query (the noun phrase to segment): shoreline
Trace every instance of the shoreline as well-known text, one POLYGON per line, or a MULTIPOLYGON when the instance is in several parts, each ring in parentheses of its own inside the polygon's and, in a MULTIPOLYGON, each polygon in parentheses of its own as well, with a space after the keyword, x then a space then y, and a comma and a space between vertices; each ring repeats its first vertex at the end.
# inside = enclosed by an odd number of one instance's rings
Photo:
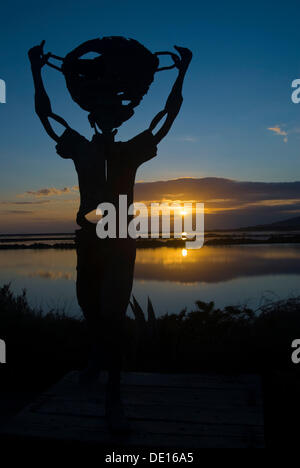
MULTIPOLYGON (((300 244, 300 234, 296 235, 272 235, 265 239, 246 237, 224 237, 209 239, 204 242, 204 246, 246 245, 291 244, 300 244)), ((4 241, 0 242, 0 250, 11 250, 30 249, 34 250, 45 249, 75 249, 76 247, 75 241, 69 242, 59 242, 52 244, 37 242, 31 244, 13 243, 16 240, 9 240, 7 244, 4 241)), ((137 249, 142 248, 159 248, 164 247, 181 248, 185 248, 185 244, 186 240, 180 239, 137 239, 137 249)), ((56 239, 50 238, 46 240, 56 240, 56 239)), ((21 239, 19 242, 25 241, 25 239, 21 239)), ((71 240, 69 239, 58 239, 61 240, 71 240)))

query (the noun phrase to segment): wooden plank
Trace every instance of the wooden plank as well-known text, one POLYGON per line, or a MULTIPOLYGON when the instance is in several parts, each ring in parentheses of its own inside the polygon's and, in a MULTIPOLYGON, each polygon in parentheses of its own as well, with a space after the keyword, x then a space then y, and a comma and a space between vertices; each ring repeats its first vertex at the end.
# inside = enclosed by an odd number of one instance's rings
MULTIPOLYGON (((127 372, 122 374, 122 385, 154 386, 180 387, 197 388, 216 387, 219 389, 223 388, 227 390, 231 388, 235 389, 247 386, 246 388, 259 386, 260 378, 256 375, 250 374, 234 375, 230 376, 217 374, 171 374, 145 373, 127 372)), ((70 385, 76 384, 78 379, 78 373, 74 371, 68 374, 48 391, 52 392, 59 388, 62 390, 70 385)), ((104 385, 107 377, 105 372, 101 372, 98 382, 99 385, 104 385)))
MULTIPOLYGON (((164 388, 171 389, 168 394, 168 401, 174 401, 174 403, 183 402, 187 405, 194 405, 195 403, 204 407, 209 403, 221 408, 230 404, 230 406, 262 406, 261 386, 259 377, 251 375, 247 376, 230 377, 214 375, 210 376, 204 375, 203 376, 187 374, 176 375, 168 374, 148 374, 127 373, 122 377, 122 387, 125 400, 126 400, 129 392, 136 400, 141 398, 154 404, 158 404, 165 397, 164 388), (166 385, 169 379, 170 385, 166 385), (220 383, 218 386, 218 379, 220 383)), ((77 372, 71 372, 57 384, 47 391, 46 395, 72 396, 72 398, 79 397, 84 393, 85 398, 96 396, 101 397, 104 393, 106 377, 103 374, 97 383, 88 388, 84 388, 78 385, 77 386, 78 376, 77 372)))
MULTIPOLYGON (((209 387, 207 388, 215 387, 219 388, 223 387, 227 390, 230 388, 236 388, 247 385, 247 387, 252 386, 257 386, 258 379, 257 375, 249 374, 226 376, 228 375, 213 374, 170 374, 148 373, 141 373, 129 372, 122 374, 122 381, 124 384, 146 386, 152 385, 156 386, 179 387, 199 388, 209 387)), ((105 377, 102 373, 101 382, 105 377)))
POLYGON ((72 372, 50 389, 9 423, 4 431, 6 435, 37 438, 87 442, 108 445, 179 448, 263 447, 264 433, 260 379, 256 376, 189 375, 150 374, 128 373, 123 374, 122 390, 126 411, 132 430, 128 437, 117 438, 109 433, 104 417, 104 400, 105 378, 103 374, 96 384, 89 387, 83 387, 78 384, 78 372, 72 372))
POLYGON ((131 435, 117 437, 110 434, 103 418, 84 418, 76 416, 54 415, 48 415, 45 421, 45 415, 38 413, 33 413, 28 421, 28 415, 19 416, 17 431, 15 425, 6 427, 6 435, 16 435, 44 439, 70 440, 90 443, 132 446, 156 447, 191 448, 206 448, 237 447, 242 448, 263 446, 263 431, 261 427, 257 428, 245 427, 238 425, 223 425, 217 428, 213 425, 197 424, 172 423, 159 421, 155 423, 147 421, 130 421, 131 427, 131 435))
MULTIPOLYGON (((170 406, 174 406, 179 404, 183 405, 188 409, 192 407, 204 408, 208 405, 217 408, 236 408, 240 410, 243 408, 261 405, 261 401, 257 403, 257 397, 253 397, 252 393, 245 388, 243 392, 236 390, 227 391, 215 389, 202 389, 192 390, 185 388, 175 389, 171 387, 162 389, 161 388, 153 387, 124 386, 122 389, 123 401, 128 403, 132 401, 136 404, 160 405, 166 402, 170 406)), ((79 399, 83 396, 86 398, 95 398, 100 402, 104 397, 104 390, 95 392, 94 394, 89 393, 85 394, 82 388, 81 393, 74 394, 73 400, 79 399)), ((64 394, 65 398, 69 399, 69 394, 64 394)), ((45 395, 46 398, 56 395, 45 395)))
MULTIPOLYGON (((194 423, 200 421, 210 424, 226 424, 263 425, 262 412, 258 412, 256 408, 245 408, 245 410, 233 411, 229 408, 221 408, 202 406, 201 408, 193 406, 192 411, 182 404, 176 406, 176 411, 171 409, 175 407, 168 404, 150 405, 152 404, 142 404, 136 401, 124 400, 126 411, 126 415, 131 419, 135 419, 140 420, 144 419, 149 420, 157 420, 180 421, 188 423, 194 423)), ((104 417, 104 399, 92 400, 88 400, 84 399, 80 400, 55 398, 47 400, 47 406, 40 402, 40 407, 35 406, 31 411, 47 414, 71 415, 85 417, 94 417, 99 418, 104 417)))

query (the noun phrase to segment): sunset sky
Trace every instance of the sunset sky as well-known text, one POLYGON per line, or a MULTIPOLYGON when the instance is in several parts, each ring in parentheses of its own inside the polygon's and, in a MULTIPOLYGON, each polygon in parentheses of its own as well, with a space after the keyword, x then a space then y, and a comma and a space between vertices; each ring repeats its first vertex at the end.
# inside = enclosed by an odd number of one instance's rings
MULTIPOLYGON (((300 186, 292 183, 300 179, 300 106, 291 102, 291 82, 300 76, 300 2, 252 2, 245 4, 238 2, 154 1, 149 5, 139 1, 94 1, 74 2, 53 0, 42 5, 38 2, 5 2, 1 9, 0 76, 7 84, 7 104, 0 104, 0 233, 19 232, 59 232, 73 230, 78 199, 77 180, 72 161, 62 159, 56 154, 54 142, 47 136, 34 112, 33 103, 33 86, 27 54, 29 48, 45 39, 45 50, 62 56, 87 39, 112 35, 121 35, 137 39, 152 51, 171 50, 174 44, 190 47, 194 55, 183 90, 184 102, 180 113, 170 133, 159 146, 158 156, 138 169, 137 181, 143 181, 137 190, 137 197, 143 200, 146 188, 154 199, 162 198, 197 200, 208 204, 211 227, 229 227, 274 221, 300 215, 300 186), (179 191, 177 178, 196 178, 196 187, 187 179, 183 190, 179 191), (153 181, 170 180, 168 191, 164 193, 153 181), (238 182, 226 183, 227 179, 245 182, 240 191, 235 190, 238 182), (254 186, 248 182, 263 182, 267 184, 254 186)), ((131 120, 125 123, 119 131, 116 139, 126 140, 147 128, 154 115, 162 109, 176 75, 176 70, 157 73, 154 84, 131 120)), ((86 114, 73 102, 67 92, 63 76, 58 72, 45 67, 44 78, 54 111, 65 118, 73 128, 90 138, 91 134, 86 114)))

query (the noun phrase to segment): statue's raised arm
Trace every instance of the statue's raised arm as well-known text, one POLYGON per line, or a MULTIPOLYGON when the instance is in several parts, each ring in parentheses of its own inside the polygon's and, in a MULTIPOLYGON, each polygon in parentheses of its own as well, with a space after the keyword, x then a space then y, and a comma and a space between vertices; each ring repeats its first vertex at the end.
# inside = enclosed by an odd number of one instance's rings
POLYGON ((152 132, 161 120, 166 116, 165 122, 164 123, 154 136, 155 142, 157 144, 167 135, 181 107, 183 99, 182 96, 182 89, 184 78, 192 57, 192 52, 186 48, 175 46, 175 48, 180 55, 180 57, 175 54, 172 54, 175 65, 178 70, 178 75, 167 101, 164 109, 155 116, 150 125, 149 130, 152 132))
POLYGON ((43 67, 47 62, 49 57, 52 54, 44 54, 43 49, 45 41, 42 41, 40 45, 35 46, 29 50, 28 55, 30 61, 35 90, 35 110, 49 136, 56 141, 58 141, 59 137, 53 129, 49 121, 50 117, 66 128, 70 127, 63 118, 54 113, 53 113, 50 100, 45 90, 41 71, 43 67))

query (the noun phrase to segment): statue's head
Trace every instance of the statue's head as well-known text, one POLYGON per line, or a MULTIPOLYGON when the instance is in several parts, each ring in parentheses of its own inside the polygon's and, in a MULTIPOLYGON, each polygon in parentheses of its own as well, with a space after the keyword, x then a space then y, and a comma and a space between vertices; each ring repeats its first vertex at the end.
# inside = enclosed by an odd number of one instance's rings
POLYGON ((103 131, 109 131, 120 126, 134 114, 134 109, 140 102, 148 90, 154 78, 154 74, 158 69, 159 61, 157 55, 152 53, 136 40, 116 36, 87 41, 69 53, 63 60, 62 69, 68 89, 73 100, 83 109, 89 112, 89 119, 92 125, 96 124, 103 131), (92 52, 93 58, 89 56, 92 52))

